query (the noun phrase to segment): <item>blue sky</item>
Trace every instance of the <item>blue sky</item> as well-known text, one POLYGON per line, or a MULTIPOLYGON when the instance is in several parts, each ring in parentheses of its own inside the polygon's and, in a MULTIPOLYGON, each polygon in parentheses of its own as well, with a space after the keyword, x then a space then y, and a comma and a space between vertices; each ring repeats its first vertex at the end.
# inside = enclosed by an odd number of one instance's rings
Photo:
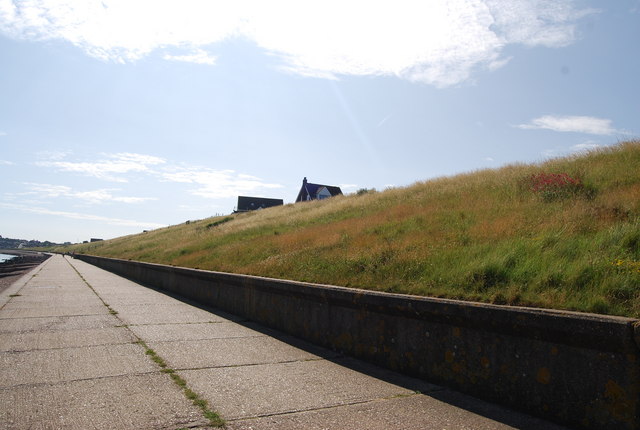
POLYGON ((0 0, 0 236, 74 243, 94 237, 111 238, 233 211, 240 194, 294 200, 305 176, 312 182, 340 186, 346 194, 364 188, 400 187, 431 178, 519 162, 530 163, 640 136, 640 1, 517 0, 367 1, 334 2, 260 1, 0 0))

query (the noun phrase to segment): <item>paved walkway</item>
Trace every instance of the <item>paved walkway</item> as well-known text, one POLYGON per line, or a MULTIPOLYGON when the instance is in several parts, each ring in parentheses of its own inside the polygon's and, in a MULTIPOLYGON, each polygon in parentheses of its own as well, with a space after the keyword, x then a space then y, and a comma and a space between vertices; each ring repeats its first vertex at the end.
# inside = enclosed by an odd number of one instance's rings
POLYGON ((0 429, 158 429, 211 428, 211 423, 203 414, 204 401, 226 420, 226 428, 234 430, 263 429, 557 429, 561 427, 410 378, 401 376, 299 341, 221 312, 203 309, 142 286, 80 261, 60 256, 54 256, 0 293, 0 429))

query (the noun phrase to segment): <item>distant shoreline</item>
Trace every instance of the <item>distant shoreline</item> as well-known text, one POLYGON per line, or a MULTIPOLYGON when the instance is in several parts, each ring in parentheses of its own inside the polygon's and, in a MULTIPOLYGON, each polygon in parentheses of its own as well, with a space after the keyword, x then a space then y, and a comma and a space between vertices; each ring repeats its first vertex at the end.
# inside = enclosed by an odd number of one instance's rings
POLYGON ((15 258, 0 263, 0 268, 5 268, 10 267, 15 264, 16 258, 21 262, 25 262, 21 257, 26 257, 26 259, 31 260, 32 265, 22 265, 14 271, 3 276, 3 273, 0 273, 0 292, 2 292, 16 281, 27 272, 33 269, 32 268, 46 260, 46 258, 37 258, 39 257, 44 257, 42 252, 18 249, 0 249, 0 254, 13 255, 15 256, 15 258), (30 256, 36 257, 32 259, 29 259, 30 256), (39 262, 35 260, 40 260, 39 262))
POLYGON ((12 248, 0 248, 0 253, 4 254, 17 255, 15 256, 24 255, 39 254, 42 252, 38 251, 28 250, 24 249, 12 248))

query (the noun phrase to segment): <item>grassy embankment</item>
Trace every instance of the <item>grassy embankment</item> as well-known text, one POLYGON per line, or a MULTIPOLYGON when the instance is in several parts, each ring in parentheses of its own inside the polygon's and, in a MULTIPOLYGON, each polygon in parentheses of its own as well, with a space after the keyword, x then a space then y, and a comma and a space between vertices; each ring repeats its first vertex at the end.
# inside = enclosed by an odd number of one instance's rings
POLYGON ((420 295, 462 299, 504 304, 555 308, 640 317, 640 141, 633 141, 584 155, 558 159, 535 165, 517 165, 432 180, 408 187, 286 206, 226 217, 206 219, 132 236, 74 247, 75 252, 215 270, 420 295))

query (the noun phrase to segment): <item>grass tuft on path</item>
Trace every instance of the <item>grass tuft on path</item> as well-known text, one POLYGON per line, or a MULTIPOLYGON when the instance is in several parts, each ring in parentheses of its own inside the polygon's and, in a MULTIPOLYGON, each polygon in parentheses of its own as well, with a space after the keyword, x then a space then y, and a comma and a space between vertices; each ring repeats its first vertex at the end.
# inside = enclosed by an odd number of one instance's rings
POLYGON ((194 406, 200 408, 205 418, 209 420, 209 424, 213 427, 224 427, 225 422, 220 415, 210 409, 207 400, 202 398, 188 387, 186 381, 173 369, 169 368, 165 361, 152 349, 142 340, 135 342, 145 349, 145 354, 149 356, 161 369, 162 372, 169 374, 171 378, 182 390, 186 398, 190 400, 194 406))

